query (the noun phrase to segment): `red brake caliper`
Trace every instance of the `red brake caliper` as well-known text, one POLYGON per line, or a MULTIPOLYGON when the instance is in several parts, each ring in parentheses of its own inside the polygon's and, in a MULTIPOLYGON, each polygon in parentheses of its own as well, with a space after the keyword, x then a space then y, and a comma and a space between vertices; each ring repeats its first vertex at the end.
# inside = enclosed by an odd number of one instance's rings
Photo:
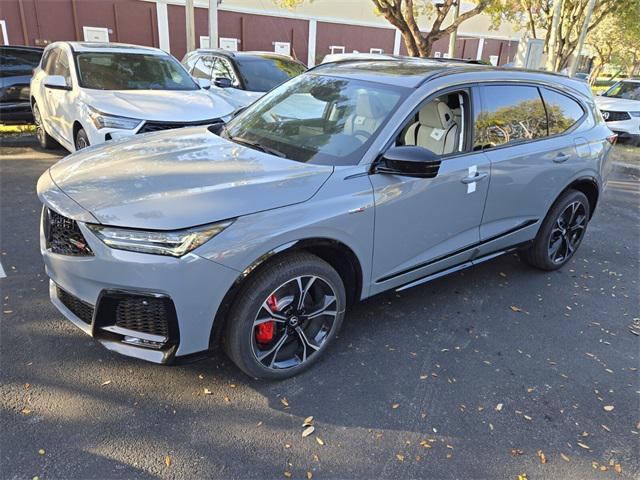
MULTIPOLYGON (((255 333, 256 342, 265 344, 270 342, 273 340, 275 328, 275 322, 272 320, 257 325, 255 333)), ((267 304, 272 311, 277 311, 277 299, 273 293, 267 300, 267 304)))

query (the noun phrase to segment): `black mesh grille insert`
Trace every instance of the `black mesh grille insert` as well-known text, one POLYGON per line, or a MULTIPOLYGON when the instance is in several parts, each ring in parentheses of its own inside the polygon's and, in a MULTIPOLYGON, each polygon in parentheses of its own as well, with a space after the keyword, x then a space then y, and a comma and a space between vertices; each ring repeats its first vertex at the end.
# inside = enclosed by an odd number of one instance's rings
POLYGON ((145 123, 137 133, 145 133, 158 131, 163 130, 179 128, 191 126, 201 126, 215 124, 219 124, 223 122, 220 119, 217 118, 194 122, 166 122, 146 121, 145 123))
POLYGON ((50 209, 45 209, 44 216, 44 222, 45 234, 48 248, 54 253, 66 255, 85 256, 94 254, 86 241, 79 228, 77 222, 62 215, 50 209))
POLYGON ((116 326, 140 332, 167 337, 169 336, 167 304, 163 298, 143 297, 132 296, 132 297, 121 298, 118 302, 116 308, 116 326))
POLYGON ((627 112, 607 111, 602 111, 602 113, 603 117, 606 122, 617 121, 622 121, 627 120, 631 118, 629 114, 627 112))
POLYGON ((94 311, 94 307, 57 286, 57 294, 59 299, 74 315, 87 324, 91 324, 94 311))

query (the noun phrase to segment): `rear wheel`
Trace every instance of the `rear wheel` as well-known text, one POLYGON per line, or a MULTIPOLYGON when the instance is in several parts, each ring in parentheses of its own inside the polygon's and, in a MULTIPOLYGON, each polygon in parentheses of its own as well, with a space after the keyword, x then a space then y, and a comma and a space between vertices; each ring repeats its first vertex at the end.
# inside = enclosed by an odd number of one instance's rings
POLYGON ((523 254, 523 258, 531 265, 544 270, 555 270, 566 264, 573 256, 583 240, 590 215, 590 206, 587 198, 581 191, 569 190, 558 199, 549 211, 533 243, 523 254))
POLYGON ((47 133, 43 124, 42 119, 41 113, 38 105, 34 102, 32 109, 34 120, 36 127, 36 136, 40 145, 44 149, 50 149, 54 148, 57 144, 55 140, 47 133))
POLYGON ((90 144, 86 131, 81 127, 76 133, 74 141, 76 150, 77 151, 87 147, 91 145, 90 144))
POLYGON ((330 265, 314 255, 302 252, 287 255, 274 259, 247 281, 230 311, 224 341, 226 352, 239 368, 252 377, 273 380, 288 378, 301 372, 316 362, 336 336, 342 324, 346 302, 345 288, 339 275, 330 265))

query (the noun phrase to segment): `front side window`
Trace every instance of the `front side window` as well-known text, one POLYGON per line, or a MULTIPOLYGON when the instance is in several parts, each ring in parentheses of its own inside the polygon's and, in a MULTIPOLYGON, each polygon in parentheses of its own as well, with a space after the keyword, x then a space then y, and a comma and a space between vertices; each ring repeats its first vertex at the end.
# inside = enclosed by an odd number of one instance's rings
POLYGON ((57 59, 61 52, 59 49, 52 49, 48 50, 44 57, 42 62, 43 66, 43 70, 49 75, 53 75, 54 67, 57 61, 57 59))
POLYGON ((549 135, 553 135, 562 133, 568 130, 580 120, 584 114, 582 107, 575 101, 567 96, 558 92, 545 88, 541 88, 541 92, 545 103, 548 119, 548 125, 549 135))
POLYGON ((222 136, 241 144, 245 144, 295 161, 335 165, 356 165, 377 134, 408 93, 408 89, 362 81, 310 74, 303 74, 271 91, 229 122, 222 136))
POLYGON ((459 153, 464 151, 464 135, 467 130, 466 126, 468 115, 469 103, 466 91, 458 91, 440 95, 424 104, 405 126, 396 141, 396 145, 413 145, 425 148, 439 155, 447 155, 459 153))
POLYGON ((104 90, 199 90, 198 86, 182 66, 170 56, 132 53, 92 52, 90 53, 79 53, 76 57, 80 85, 85 88, 104 90))
POLYGON ((52 75, 59 75, 64 77, 67 83, 67 85, 71 85, 71 77, 68 58, 67 53, 61 50, 60 51, 52 68, 52 75))
POLYGON ((608 97, 640 101, 640 82, 618 82, 603 94, 603 96, 608 97))
POLYGON ((215 59, 215 63, 213 67, 213 72, 212 77, 214 80, 218 78, 226 78, 231 81, 233 86, 238 87, 239 83, 237 78, 230 63, 225 59, 219 57, 215 59))
POLYGON ((475 119, 475 126, 474 149, 487 148, 537 139, 547 136, 547 120, 545 108, 537 88, 528 86, 497 85, 482 87, 483 107, 475 119))
POLYGON ((282 83, 304 72, 307 69, 300 63, 285 57, 275 56, 266 56, 262 57, 239 57, 236 61, 240 75, 245 85, 246 90, 261 92, 267 92, 282 83))

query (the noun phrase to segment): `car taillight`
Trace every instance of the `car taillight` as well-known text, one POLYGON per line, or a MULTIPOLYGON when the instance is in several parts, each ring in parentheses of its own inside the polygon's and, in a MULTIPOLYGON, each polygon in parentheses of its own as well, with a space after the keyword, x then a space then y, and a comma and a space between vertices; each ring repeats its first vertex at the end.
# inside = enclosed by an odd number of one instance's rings
POLYGON ((617 141, 619 135, 614 133, 606 138, 608 142, 612 145, 615 145, 617 141))

